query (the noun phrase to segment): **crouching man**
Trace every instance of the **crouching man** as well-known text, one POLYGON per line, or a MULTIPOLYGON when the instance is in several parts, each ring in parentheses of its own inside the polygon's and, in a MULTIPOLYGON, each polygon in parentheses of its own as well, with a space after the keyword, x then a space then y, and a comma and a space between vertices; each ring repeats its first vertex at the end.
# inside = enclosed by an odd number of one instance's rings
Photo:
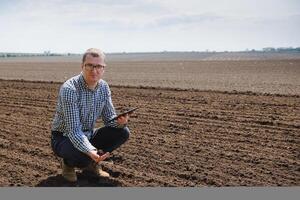
POLYGON ((73 182, 77 181, 75 167, 88 171, 96 176, 100 176, 109 177, 108 173, 104 171, 99 167, 99 163, 107 158, 112 151, 119 147, 128 140, 130 132, 126 125, 129 119, 128 115, 120 117, 115 120, 111 120, 117 116, 111 98, 111 92, 107 83, 101 79, 104 73, 105 63, 105 55, 101 50, 92 48, 87 50, 83 55, 81 67, 82 70, 80 74, 67 80, 60 88, 57 105, 52 125, 51 147, 55 154, 61 158, 62 174, 67 181, 73 182), (101 117, 104 123, 104 127, 95 129, 96 120, 101 117))

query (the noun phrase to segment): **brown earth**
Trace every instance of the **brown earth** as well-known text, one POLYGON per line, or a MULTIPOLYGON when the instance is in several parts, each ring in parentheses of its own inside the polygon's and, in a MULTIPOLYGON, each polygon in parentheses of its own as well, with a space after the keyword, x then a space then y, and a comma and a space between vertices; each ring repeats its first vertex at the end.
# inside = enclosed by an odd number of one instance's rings
MULTIPOLYGON (((292 95, 295 94, 300 95, 300 59, 278 60, 212 60, 208 61, 198 60, 183 60, 172 61, 174 60, 155 61, 113 61, 109 62, 105 70, 104 79, 113 85, 128 86, 137 86, 160 87, 207 90, 230 91, 234 90, 243 92, 248 91, 263 93, 284 94, 292 95)), ((41 58, 35 61, 30 57, 26 62, 23 60, 0 60, 0 79, 21 79, 33 81, 58 81, 63 82, 81 71, 80 63, 80 59, 72 61, 68 60, 66 62, 53 60, 51 62, 41 58)))
POLYGON ((68 184, 62 179, 59 165, 50 148, 50 126, 56 103, 59 83, 15 81, 0 80, 0 186, 300 186, 300 96, 276 95, 261 94, 249 92, 222 92, 134 87, 111 87, 115 106, 119 107, 136 106, 140 109, 132 116, 130 121, 131 137, 127 143, 113 153, 111 157, 103 163, 103 167, 113 176, 108 179, 96 180, 78 171, 79 179, 78 183, 74 185, 68 184))

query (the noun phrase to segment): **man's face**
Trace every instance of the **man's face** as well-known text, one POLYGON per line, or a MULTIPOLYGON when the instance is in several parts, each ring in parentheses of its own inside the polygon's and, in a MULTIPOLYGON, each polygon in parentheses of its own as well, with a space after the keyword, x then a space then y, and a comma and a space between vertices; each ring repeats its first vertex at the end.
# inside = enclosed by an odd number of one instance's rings
POLYGON ((102 57, 94 57, 90 55, 87 55, 85 61, 82 65, 82 69, 83 73, 85 79, 88 84, 94 84, 98 82, 102 77, 104 73, 104 67, 98 67, 101 66, 102 57))

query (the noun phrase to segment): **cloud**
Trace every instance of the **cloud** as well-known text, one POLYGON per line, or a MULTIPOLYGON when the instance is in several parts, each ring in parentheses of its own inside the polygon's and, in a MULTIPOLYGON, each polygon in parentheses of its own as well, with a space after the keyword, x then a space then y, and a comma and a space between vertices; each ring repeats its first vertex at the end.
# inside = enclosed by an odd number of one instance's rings
POLYGON ((270 46, 278 44, 293 44, 289 46, 300 45, 299 35, 300 7, 299 1, 288 0, 284 1, 278 0, 266 0, 257 4, 247 0, 218 1, 188 0, 183 1, 169 0, 55 0, 48 1, 39 0, 12 0, 0 5, 1 34, 0 43, 2 49, 16 49, 39 49, 34 51, 49 49, 53 51, 67 51, 70 46, 78 52, 97 42, 110 51, 123 51, 188 50, 218 49, 243 48, 256 48, 255 46, 266 44, 270 46))
POLYGON ((176 15, 164 17, 161 18, 156 20, 154 23, 158 26, 168 26, 181 25, 194 24, 198 24, 204 22, 211 22, 217 20, 223 19, 225 17, 214 15, 216 14, 198 14, 194 15, 176 15))
MULTIPOLYGON (((161 28, 167 28, 177 26, 186 26, 199 25, 207 23, 218 23, 223 20, 229 23, 241 20, 250 21, 256 17, 252 14, 241 14, 245 6, 233 11, 225 9, 224 3, 219 3, 215 5, 216 9, 212 9, 212 4, 205 1, 196 1, 190 0, 187 2, 176 2, 172 0, 157 1, 157 0, 103 0, 75 0, 71 1, 67 0, 38 1, 25 0, 21 0, 4 16, 4 20, 8 20, 13 23, 23 23, 27 25, 37 26, 37 24, 58 27, 62 26, 66 28, 76 28, 81 27, 114 30, 141 30, 161 28), (205 7, 208 11, 203 10, 205 7), (219 8, 218 6, 223 6, 219 8)), ((262 21, 266 18, 258 15, 256 20, 262 21)), ((251 8, 249 1, 245 1, 247 6, 251 8)), ((279 14, 272 16, 266 16, 274 18, 279 14)))
POLYGON ((45 23, 49 26, 54 25, 59 27, 62 26, 69 28, 80 26, 92 27, 91 26, 110 28, 114 30, 118 27, 121 29, 136 27, 139 23, 141 27, 154 20, 153 19, 168 11, 168 9, 161 5, 150 1, 124 0, 104 0, 100 1, 90 0, 85 1, 79 0, 70 1, 64 0, 40 1, 34 1, 34 3, 30 0, 22 0, 17 3, 10 11, 2 15, 3 21, 7 20, 14 24, 22 23, 26 25, 35 25, 40 24, 42 27, 45 23))

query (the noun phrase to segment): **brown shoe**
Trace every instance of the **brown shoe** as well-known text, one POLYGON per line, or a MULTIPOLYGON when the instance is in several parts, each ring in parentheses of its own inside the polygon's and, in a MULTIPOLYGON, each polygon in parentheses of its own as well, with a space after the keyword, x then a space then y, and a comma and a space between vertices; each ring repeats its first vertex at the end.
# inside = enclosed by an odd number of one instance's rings
POLYGON ((108 177, 110 176, 109 173, 106 172, 101 169, 101 165, 100 167, 97 163, 94 162, 92 162, 85 168, 83 168, 83 172, 84 171, 91 173, 96 176, 99 177, 108 177))
POLYGON ((64 178, 65 179, 70 182, 76 182, 77 180, 77 176, 75 170, 75 168, 67 166, 63 160, 62 158, 61 163, 62 171, 62 175, 64 178))

